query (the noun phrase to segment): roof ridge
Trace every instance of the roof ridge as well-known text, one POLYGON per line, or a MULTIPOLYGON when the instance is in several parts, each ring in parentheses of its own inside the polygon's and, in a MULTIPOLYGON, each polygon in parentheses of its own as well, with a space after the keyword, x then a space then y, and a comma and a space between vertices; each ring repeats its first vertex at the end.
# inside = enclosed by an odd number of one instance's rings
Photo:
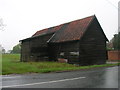
POLYGON ((43 29, 38 31, 34 34, 33 33, 32 37, 29 38, 32 38, 37 37, 43 34, 46 35, 52 33, 56 33, 58 35, 56 39, 54 37, 56 37, 56 35, 55 35, 51 38, 54 43, 54 39, 56 43, 57 42, 60 42, 67 41, 75 39, 76 41, 76 39, 80 39, 81 37, 81 35, 82 37, 84 32, 85 34, 85 32, 89 26, 90 25, 90 21, 91 23, 94 17, 95 19, 95 15, 91 15, 91 16, 86 17, 76 20, 75 20, 65 23, 55 26, 43 29), (67 24, 69 24, 67 28, 66 29, 61 31, 62 27, 63 27, 67 24), (58 40, 57 38, 60 36, 62 36, 60 40, 60 37, 58 40), (78 34, 77 31, 80 30, 80 31, 78 34), (70 36, 70 33, 72 33, 72 36, 70 36), (76 37, 73 36, 74 34, 75 36, 76 37), (59 31, 61 32, 58 32, 59 31), (71 38, 68 38, 69 37, 71 38))
POLYGON ((69 23, 78 21, 83 20, 87 18, 94 17, 96 15, 90 15, 92 16, 88 16, 80 19, 74 20, 61 24, 57 25, 47 28, 42 29, 37 31, 36 33, 32 35, 32 37, 36 35, 35 34, 38 32, 41 32, 48 29, 61 26, 65 24, 68 24, 69 23))

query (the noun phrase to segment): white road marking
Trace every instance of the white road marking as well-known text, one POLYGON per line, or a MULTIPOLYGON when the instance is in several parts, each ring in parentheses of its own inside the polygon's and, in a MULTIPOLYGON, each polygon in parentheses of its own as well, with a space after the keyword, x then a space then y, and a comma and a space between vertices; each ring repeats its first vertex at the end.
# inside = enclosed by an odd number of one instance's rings
POLYGON ((87 78, 85 77, 79 77, 75 78, 65 79, 60 80, 52 81, 43 82, 35 83, 26 84, 18 85, 5 86, 2 86, 2 88, 14 87, 25 86, 35 85, 39 84, 43 84, 52 83, 65 81, 75 80, 80 79, 87 78))
POLYGON ((117 69, 119 68, 116 66, 114 67, 110 67, 106 69, 110 70, 116 68, 114 69, 118 68, 117 69))
POLYGON ((5 78, 16 78, 20 77, 20 76, 8 77, 3 77, 2 75, 3 80, 5 78))
POLYGON ((107 68, 108 70, 113 68, 107 68))

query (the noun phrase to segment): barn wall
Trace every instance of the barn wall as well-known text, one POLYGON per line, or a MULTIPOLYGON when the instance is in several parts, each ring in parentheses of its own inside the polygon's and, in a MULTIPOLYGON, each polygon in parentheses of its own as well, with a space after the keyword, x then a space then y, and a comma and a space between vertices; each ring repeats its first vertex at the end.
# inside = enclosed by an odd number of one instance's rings
POLYGON ((83 65, 99 64, 104 64, 106 62, 107 58, 106 43, 106 38, 104 36, 102 31, 101 31, 102 29, 99 25, 99 24, 95 18, 93 21, 88 28, 88 29, 84 35, 80 42, 80 64, 83 65))
POLYGON ((21 61, 29 61, 30 60, 29 55, 30 57, 30 45, 29 41, 25 41, 21 43, 21 61))
POLYGON ((87 29, 87 30, 83 36, 79 41, 73 41, 58 43, 47 43, 48 40, 52 37, 54 33, 49 34, 40 36, 38 37, 25 40, 22 41, 21 60, 22 61, 45 61, 43 60, 57 61, 59 59, 63 59, 67 60, 68 63, 80 64, 83 65, 100 64, 104 64, 106 62, 107 58, 106 43, 106 39, 98 22, 97 19, 94 19, 93 21, 87 29))
POLYGON ((49 51, 50 59, 51 60, 53 60, 58 61, 59 59, 64 60, 64 59, 67 60, 68 63, 78 63, 79 61, 79 41, 72 41, 70 42, 58 43, 54 44, 56 43, 50 43, 49 45, 49 49, 50 53, 49 51))
POLYGON ((33 38, 32 38, 29 40, 23 41, 22 44, 22 52, 21 57, 22 61, 41 61, 48 60, 48 51, 47 42, 53 34, 54 33, 51 34, 43 35, 39 37, 33 38))

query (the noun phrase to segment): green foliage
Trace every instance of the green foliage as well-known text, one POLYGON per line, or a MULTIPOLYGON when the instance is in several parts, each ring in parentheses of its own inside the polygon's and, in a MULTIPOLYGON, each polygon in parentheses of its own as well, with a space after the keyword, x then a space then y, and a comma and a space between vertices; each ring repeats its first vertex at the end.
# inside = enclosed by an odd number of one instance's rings
POLYGON ((114 38, 113 44, 114 50, 120 50, 120 31, 118 35, 117 33, 114 38))
POLYGON ((107 51, 115 50, 113 49, 115 48, 110 48, 106 47, 107 51))
POLYGON ((2 48, 2 53, 5 53, 6 52, 4 48, 2 48))
POLYGON ((49 72, 62 71, 74 70, 87 69, 91 68, 100 67, 110 66, 119 65, 117 64, 109 64, 99 65, 83 66, 77 66, 65 63, 51 62, 20 62, 20 54, 3 54, 2 57, 2 73, 3 75, 8 74, 17 74, 32 73, 45 73, 49 72))
POLYGON ((10 52, 13 53, 20 54, 21 50, 21 45, 20 44, 16 44, 18 45, 14 46, 12 51, 10 52))

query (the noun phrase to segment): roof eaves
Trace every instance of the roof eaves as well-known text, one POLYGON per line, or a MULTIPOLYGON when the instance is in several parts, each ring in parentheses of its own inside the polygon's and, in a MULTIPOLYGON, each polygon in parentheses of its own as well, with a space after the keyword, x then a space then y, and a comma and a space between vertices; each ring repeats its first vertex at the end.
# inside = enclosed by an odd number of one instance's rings
POLYGON ((42 34, 34 36, 33 36, 19 41, 19 42, 32 39, 35 38, 42 36, 46 36, 45 35, 56 33, 54 32, 53 32, 46 34, 44 34, 40 35, 42 34))

